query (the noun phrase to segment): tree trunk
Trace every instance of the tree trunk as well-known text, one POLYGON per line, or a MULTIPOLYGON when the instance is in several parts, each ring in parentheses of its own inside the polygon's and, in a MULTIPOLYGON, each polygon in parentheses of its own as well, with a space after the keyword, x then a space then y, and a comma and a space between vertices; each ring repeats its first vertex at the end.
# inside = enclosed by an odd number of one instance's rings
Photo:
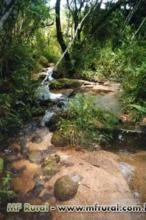
POLYGON ((16 1, 17 0, 11 0, 7 6, 6 7, 3 13, 0 17, 0 32, 2 30, 5 22, 7 20, 11 13, 13 9, 14 5, 16 1))
MULTIPOLYGON (((61 28, 60 13, 60 4, 61 0, 56 0, 55 13, 56 11, 56 25, 57 39, 60 45, 62 52, 63 53, 65 52, 67 48, 64 40, 61 28)), ((64 56, 65 65, 69 73, 72 70, 72 66, 70 56, 68 52, 69 51, 67 51, 64 56)))

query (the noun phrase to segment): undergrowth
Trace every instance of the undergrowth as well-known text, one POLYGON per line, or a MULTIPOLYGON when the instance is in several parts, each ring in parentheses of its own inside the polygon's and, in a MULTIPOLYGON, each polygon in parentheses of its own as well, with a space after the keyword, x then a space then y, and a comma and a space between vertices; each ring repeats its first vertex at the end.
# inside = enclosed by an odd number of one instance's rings
POLYGON ((104 132, 104 128, 111 128, 115 127, 118 123, 118 119, 116 116, 109 112, 104 110, 97 106, 95 97, 91 96, 87 96, 79 94, 77 94, 74 99, 70 101, 68 106, 63 115, 60 119, 59 124, 59 132, 62 137, 62 138, 66 138, 68 140, 68 144, 74 145, 78 145, 86 147, 90 147, 98 143, 104 142, 108 141, 111 137, 110 135, 106 135, 104 132))

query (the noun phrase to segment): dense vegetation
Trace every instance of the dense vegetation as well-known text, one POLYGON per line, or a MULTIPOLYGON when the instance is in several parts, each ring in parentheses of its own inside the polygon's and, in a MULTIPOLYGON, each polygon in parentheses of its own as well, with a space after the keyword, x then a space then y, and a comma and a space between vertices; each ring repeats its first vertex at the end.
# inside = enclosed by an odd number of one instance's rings
MULTIPOLYGON (((134 112, 134 119, 137 120, 146 113, 146 37, 145 33, 146 29, 146 2, 143 0, 130 0, 126 1, 118 0, 114 2, 109 0, 104 5, 102 1, 66 0, 66 5, 63 11, 63 16, 60 16, 60 0, 56 0, 55 11, 48 0, 26 0, 22 1, 18 0, 2 0, 0 3, 0 95, 0 130, 1 137, 14 127, 23 125, 28 120, 35 116, 41 114, 43 110, 36 98, 35 92, 39 82, 34 80, 32 76, 38 73, 51 62, 56 63, 63 52, 66 51, 63 62, 59 63, 59 68, 65 77, 82 78, 91 80, 103 80, 108 79, 120 82, 123 88, 123 93, 122 97, 124 110, 129 112, 134 112), (69 48, 66 50, 68 44, 69 48)), ((94 106, 88 106, 88 99, 84 100, 89 108, 89 115, 94 106)), ((104 118, 104 113, 98 109, 96 113, 104 118)), ((78 123, 78 120, 74 119, 73 124, 78 123)), ((90 117, 87 121, 91 125, 90 117)), ((78 101, 82 101, 82 97, 78 101)), ((82 116, 82 120, 86 119, 82 116)))
POLYGON ((61 117, 60 116, 59 127, 59 131, 54 135, 54 139, 58 138, 58 145, 61 138, 62 139, 63 139, 66 144, 74 146, 81 146, 91 148, 91 149, 95 147, 97 143, 106 143, 112 136, 109 134, 104 133, 102 129, 107 128, 111 128, 115 127, 119 124, 119 120, 118 119, 115 115, 108 111, 104 110, 98 106, 96 102, 97 102, 95 97, 93 96, 89 96, 85 95, 77 94, 74 99, 69 102, 68 106, 64 111, 61 117))

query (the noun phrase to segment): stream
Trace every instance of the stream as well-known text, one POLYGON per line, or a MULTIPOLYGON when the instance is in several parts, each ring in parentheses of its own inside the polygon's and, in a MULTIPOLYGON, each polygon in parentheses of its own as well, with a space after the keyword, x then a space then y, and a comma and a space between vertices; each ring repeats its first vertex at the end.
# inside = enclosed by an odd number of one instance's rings
MULTIPOLYGON (((139 128, 132 127, 131 124, 122 124, 115 132, 115 140, 108 145, 100 147, 95 151, 91 152, 84 149, 60 148, 56 148, 51 142, 53 134, 50 128, 53 122, 49 123, 53 117, 59 113, 69 101, 69 97, 73 90, 66 89, 58 91, 50 91, 49 86, 49 82, 53 80, 53 68, 50 67, 40 74, 45 76, 37 92, 39 101, 42 102, 51 101, 53 106, 46 110, 44 115, 25 125, 14 137, 10 137, 9 146, 1 152, 1 157, 5 158, 5 168, 11 173, 12 177, 11 187, 14 191, 16 195, 14 199, 8 201, 27 203, 38 205, 43 204, 47 202, 54 205, 59 204, 72 204, 72 202, 64 203, 59 203, 54 196, 53 189, 54 184, 57 178, 72 172, 76 176, 82 176, 79 191, 73 200, 73 204, 91 204, 97 202, 95 197, 100 198, 103 203, 111 204, 118 201, 130 203, 136 203, 140 204, 146 202, 146 137, 139 128), (98 175, 99 183, 94 184, 98 175), (119 187, 116 192, 114 187, 119 187), (107 190, 107 184, 109 187, 107 190)), ((103 84, 81 80, 82 84, 79 93, 91 94, 97 97, 97 105, 103 108, 111 111, 120 117, 121 111, 121 107, 119 99, 120 87, 119 83, 106 82, 103 84)), ((90 215, 85 218, 81 215, 77 218, 64 215, 52 214, 52 212, 26 213, 13 213, 7 214, 5 210, 5 204, 3 200, 1 211, 0 219, 13 220, 30 219, 34 220, 39 219, 47 220, 51 219, 55 220, 66 219, 91 219, 90 215)), ((121 218, 110 217, 106 218, 104 214, 101 214, 101 219, 145 219, 145 216, 141 215, 130 216, 129 214, 124 215, 120 214, 121 218)))

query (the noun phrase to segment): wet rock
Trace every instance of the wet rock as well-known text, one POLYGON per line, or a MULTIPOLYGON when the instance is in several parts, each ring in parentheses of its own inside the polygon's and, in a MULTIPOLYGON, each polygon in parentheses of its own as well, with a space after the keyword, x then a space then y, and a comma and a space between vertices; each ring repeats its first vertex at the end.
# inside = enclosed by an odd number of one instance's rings
POLYGON ((67 88, 65 89, 70 88, 77 88, 81 86, 81 82, 77 80, 71 79, 64 78, 60 79, 51 81, 50 86, 51 89, 60 89, 67 88))
POLYGON ((130 165, 124 162, 120 162, 120 168, 121 172, 127 181, 130 182, 131 179, 134 173, 134 167, 133 167, 130 165))
POLYGON ((49 129, 52 133, 53 132, 56 131, 58 126, 57 127, 58 123, 58 118, 59 116, 55 114, 56 115, 54 115, 49 119, 51 120, 48 120, 45 124, 49 129))
POLYGON ((15 192, 20 193, 26 193, 32 190, 36 184, 36 182, 34 180, 34 176, 35 176, 39 175, 40 171, 40 166, 37 164, 35 164, 28 161, 30 160, 21 160, 13 163, 12 166, 15 169, 21 169, 25 166, 26 168, 23 173, 19 176, 13 178, 11 182, 12 190, 13 188, 15 192))
POLYGON ((140 123, 140 129, 144 132, 146 132, 146 117, 144 118, 143 119, 140 123))
POLYGON ((41 151, 33 151, 29 153, 28 156, 29 160, 34 163, 40 163, 43 159, 43 155, 41 151))
POLYGON ((70 142, 69 138, 65 137, 62 135, 61 134, 59 131, 56 131, 53 135, 52 140, 52 144, 56 147, 63 147, 67 146, 70 142))
POLYGON ((59 171, 59 168, 58 163, 60 162, 60 158, 59 156, 55 154, 56 155, 51 155, 45 159, 42 165, 43 170, 44 174, 48 176, 49 177, 50 177, 55 174, 59 171))
POLYGON ((56 94, 49 91, 49 86, 47 85, 43 85, 39 87, 37 91, 37 96, 40 101, 48 101, 46 100, 53 102, 57 102, 59 100, 65 99, 64 98, 62 94, 56 94))
POLYGON ((53 194, 49 193, 45 191, 45 193, 43 193, 41 197, 38 197, 43 201, 49 200, 49 202, 51 198, 52 200, 53 194))
POLYGON ((19 176, 20 175, 26 170, 26 166, 22 166, 22 167, 18 169, 12 168, 11 171, 13 176, 19 176))
POLYGON ((12 153, 12 149, 8 148, 6 149, 4 149, 5 156, 6 155, 8 155, 12 153))
POLYGON ((71 97, 73 92, 75 92, 73 91, 77 89, 62 89, 61 91, 63 95, 67 97, 71 97))
POLYGON ((27 141, 25 137, 23 138, 21 138, 20 141, 20 150, 22 155, 26 155, 28 152, 28 150, 27 141))
POLYGON ((32 137, 31 142, 36 143, 41 143, 43 140, 41 136, 37 135, 36 135, 32 137))
POLYGON ((66 107, 68 104, 68 99, 64 100, 60 100, 57 104, 58 107, 61 108, 66 107))
POLYGON ((18 153, 20 150, 20 145, 17 143, 13 143, 11 146, 12 151, 16 153, 18 153))
POLYGON ((37 197, 41 192, 43 189, 43 184, 39 182, 38 181, 34 187, 30 192, 33 197, 37 197))
POLYGON ((21 140, 25 139, 26 137, 30 137, 36 130, 39 126, 40 121, 35 119, 36 120, 33 120, 22 127, 24 128, 20 130, 19 135, 21 140))
POLYGON ((72 199, 76 194, 78 189, 79 184, 78 182, 78 178, 74 177, 74 178, 68 175, 64 175, 66 176, 63 176, 56 181, 54 187, 54 194, 57 199, 61 201, 64 201, 72 199))
POLYGON ((44 116, 43 117, 41 121, 41 126, 45 126, 48 122, 49 124, 49 122, 51 119, 55 114, 53 111, 46 111, 44 116))
POLYGON ((14 161, 22 159, 22 156, 19 152, 18 154, 16 153, 9 155, 6 157, 9 161, 14 161))
POLYGON ((42 138, 43 138, 43 141, 40 143, 34 143, 30 141, 29 144, 29 152, 34 151, 43 151, 43 152, 48 150, 52 144, 51 145, 52 133, 48 130, 49 129, 44 127, 40 129, 40 133, 42 138))

